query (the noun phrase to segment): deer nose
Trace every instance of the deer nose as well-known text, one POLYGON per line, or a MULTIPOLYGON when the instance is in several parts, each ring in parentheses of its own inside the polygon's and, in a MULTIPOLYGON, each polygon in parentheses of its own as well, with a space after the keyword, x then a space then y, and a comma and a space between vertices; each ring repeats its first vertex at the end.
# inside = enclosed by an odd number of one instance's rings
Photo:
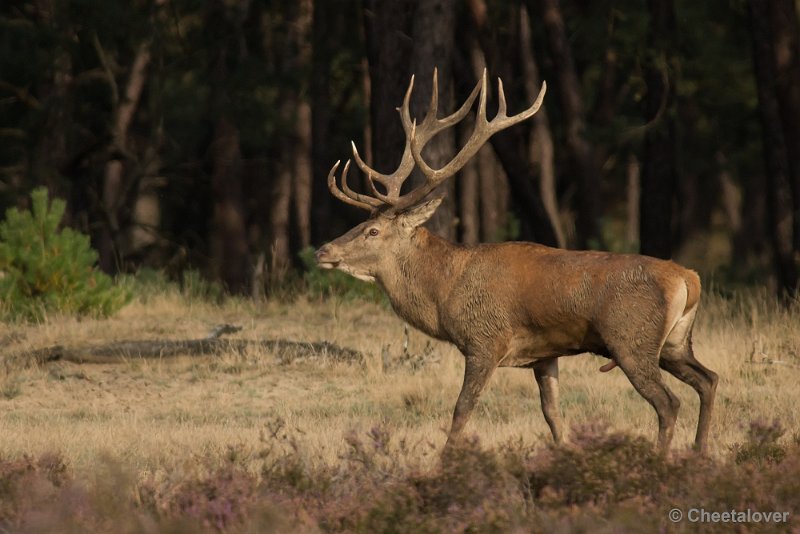
POLYGON ((315 251, 315 258, 317 262, 324 260, 325 256, 329 255, 330 250, 330 246, 326 244, 321 247, 315 251))
POLYGON ((321 247, 315 252, 315 258, 319 267, 325 269, 335 269, 340 263, 341 259, 332 256, 332 251, 329 244, 321 247))

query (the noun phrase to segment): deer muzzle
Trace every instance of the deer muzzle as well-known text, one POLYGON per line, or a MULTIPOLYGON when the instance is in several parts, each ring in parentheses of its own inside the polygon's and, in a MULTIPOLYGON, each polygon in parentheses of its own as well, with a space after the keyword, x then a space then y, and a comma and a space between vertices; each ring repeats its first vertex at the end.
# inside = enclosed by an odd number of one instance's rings
POLYGON ((333 269, 337 267, 342 260, 333 256, 330 245, 324 245, 315 251, 315 258, 319 267, 325 269, 333 269))

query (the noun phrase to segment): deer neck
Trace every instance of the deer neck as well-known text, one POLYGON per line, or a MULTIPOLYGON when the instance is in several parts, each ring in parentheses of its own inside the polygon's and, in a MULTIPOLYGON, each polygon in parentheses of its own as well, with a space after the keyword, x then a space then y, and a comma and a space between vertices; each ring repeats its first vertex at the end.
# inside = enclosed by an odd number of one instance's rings
POLYGON ((439 309, 449 294, 458 275, 462 271, 466 254, 464 249, 422 228, 415 231, 406 247, 396 255, 392 271, 376 279, 386 293, 395 312, 413 326, 434 337, 442 339, 446 338, 439 321, 439 309))

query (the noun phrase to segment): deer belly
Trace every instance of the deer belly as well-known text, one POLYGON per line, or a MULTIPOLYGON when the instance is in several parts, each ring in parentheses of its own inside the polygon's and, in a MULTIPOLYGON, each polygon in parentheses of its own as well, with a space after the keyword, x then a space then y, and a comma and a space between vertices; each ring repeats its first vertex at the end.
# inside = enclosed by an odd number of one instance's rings
POLYGON ((594 342, 585 336, 563 331, 540 333, 528 332, 516 334, 511 338, 506 351, 498 365, 504 367, 525 367, 542 359, 579 354, 585 352, 591 352, 596 349, 594 342))

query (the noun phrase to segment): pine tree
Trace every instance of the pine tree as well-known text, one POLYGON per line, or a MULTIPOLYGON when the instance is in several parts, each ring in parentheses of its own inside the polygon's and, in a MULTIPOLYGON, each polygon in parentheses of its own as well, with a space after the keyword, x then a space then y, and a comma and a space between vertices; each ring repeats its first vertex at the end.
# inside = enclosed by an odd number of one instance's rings
POLYGON ((49 203, 46 188, 38 188, 32 192, 32 211, 22 211, 12 208, 7 211, 5 220, 0 223, 0 319, 42 321, 48 313, 62 313, 71 315, 103 317, 114 313, 130 300, 131 294, 125 289, 115 286, 111 278, 95 268, 99 255, 91 248, 88 237, 70 228, 59 229, 66 208, 64 200, 56 199, 49 203))

